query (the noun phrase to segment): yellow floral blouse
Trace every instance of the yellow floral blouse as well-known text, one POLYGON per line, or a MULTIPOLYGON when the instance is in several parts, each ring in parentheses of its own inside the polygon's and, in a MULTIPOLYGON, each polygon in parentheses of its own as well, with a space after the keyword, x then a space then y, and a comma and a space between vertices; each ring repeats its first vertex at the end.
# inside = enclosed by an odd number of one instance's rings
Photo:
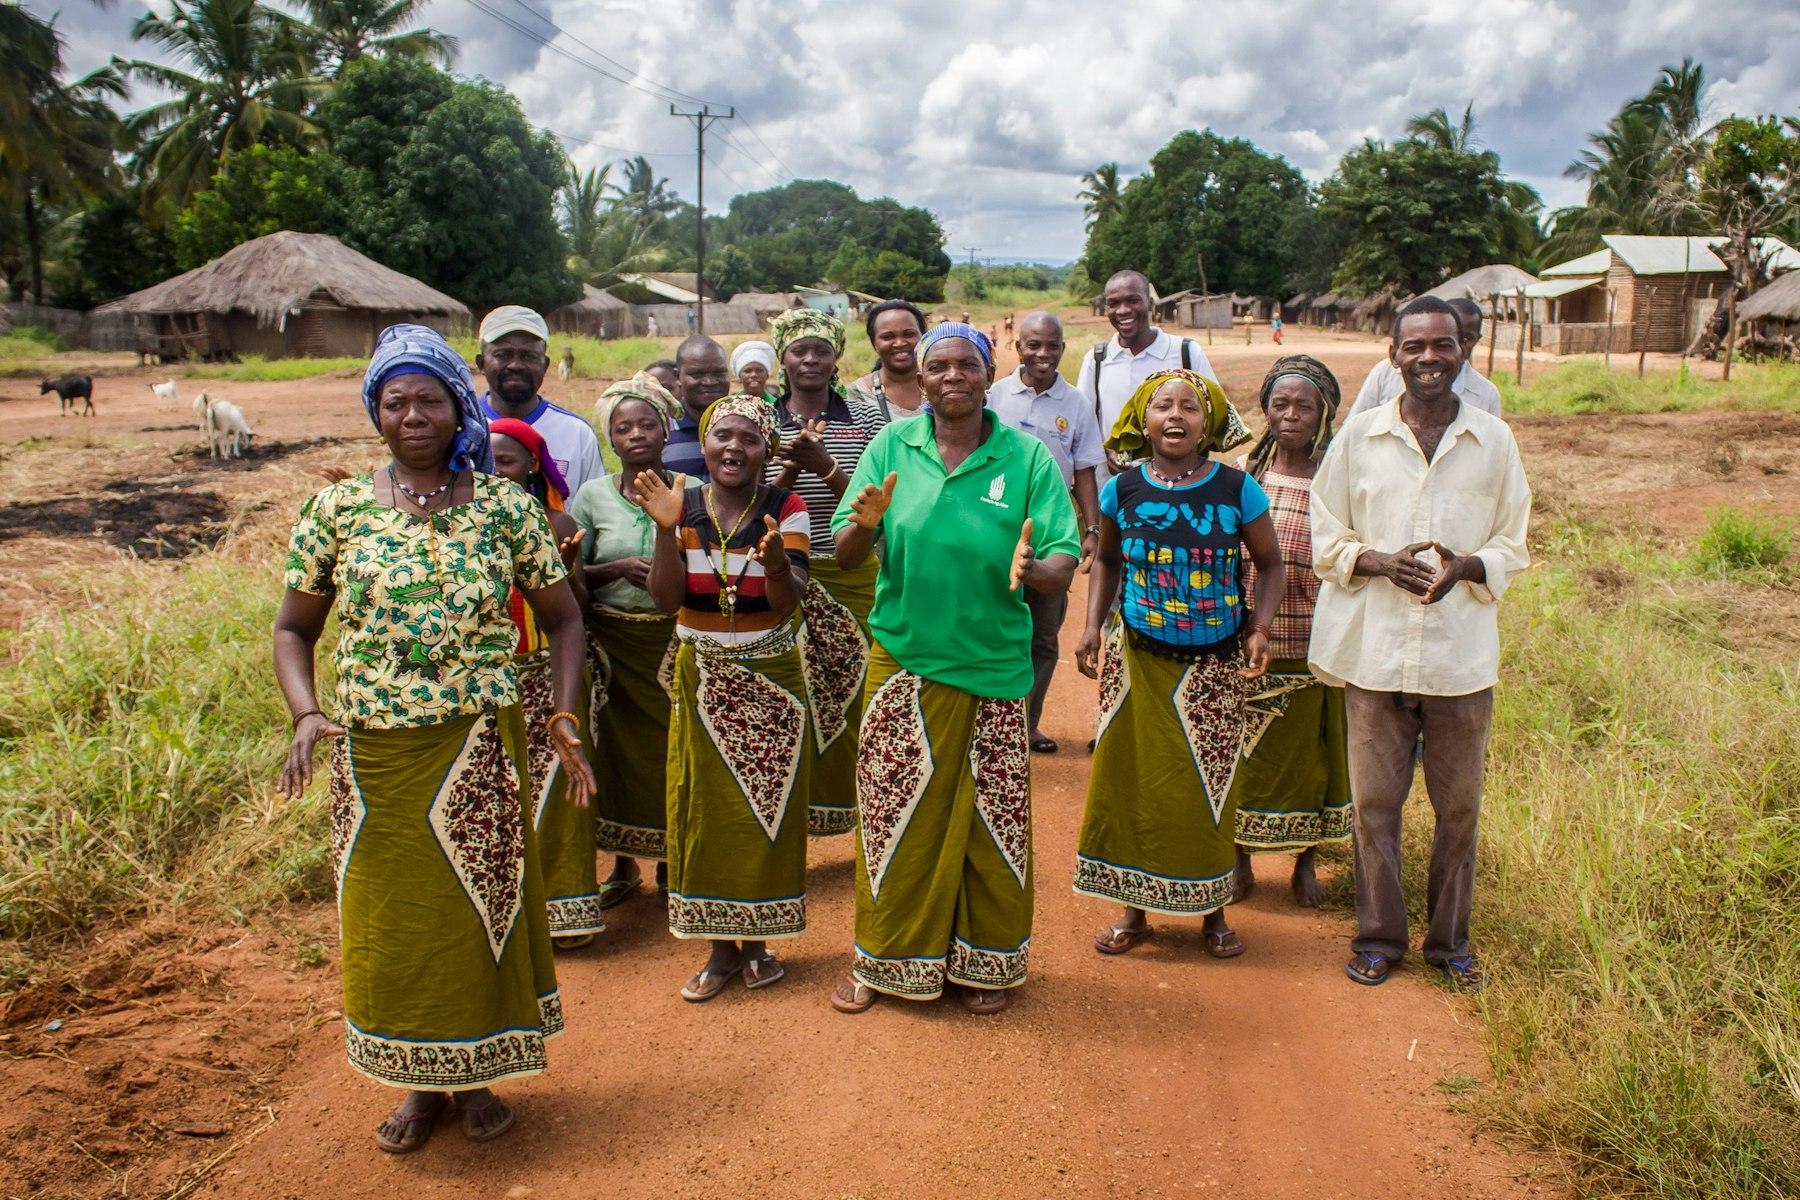
POLYGON ((340 720, 354 727, 380 729, 425 726, 517 702, 518 686, 512 665, 519 634, 508 610, 511 587, 548 588, 566 575, 544 510, 525 491, 497 476, 475 474, 473 499, 426 518, 377 502, 371 475, 332 484, 306 503, 293 530, 285 580, 288 588, 318 595, 335 595, 340 628, 334 659, 337 676, 334 697, 340 720))

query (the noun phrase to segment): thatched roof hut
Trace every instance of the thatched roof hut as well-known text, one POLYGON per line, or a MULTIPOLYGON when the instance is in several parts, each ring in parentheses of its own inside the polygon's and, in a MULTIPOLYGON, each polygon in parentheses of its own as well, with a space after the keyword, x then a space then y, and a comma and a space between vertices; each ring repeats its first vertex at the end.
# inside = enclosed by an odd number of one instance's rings
POLYGON ((1488 264, 1456 275, 1424 293, 1444 300, 1459 299, 1472 299, 1486 303, 1496 294, 1512 294, 1522 288, 1538 283, 1537 278, 1513 264, 1488 264))
POLYGON ((602 338, 617 338, 630 336, 632 332, 631 306, 617 297, 590 284, 583 283, 581 299, 552 311, 546 318, 552 331, 567 334, 585 334, 602 338))
POLYGON ((1791 271, 1780 276, 1737 306, 1736 312, 1740 320, 1753 322, 1800 323, 1800 271, 1791 271))
POLYGON ((451 297, 360 254, 329 235, 282 231, 243 243, 205 265, 109 303, 97 310, 129 312, 138 330, 140 350, 168 359, 194 356, 211 359, 253 353, 269 357, 356 355, 371 353, 376 335, 390 324, 409 321, 448 331, 453 321, 467 322, 470 309, 451 297))
POLYGON ((1406 301, 1391 284, 1372 295, 1364 298, 1357 302, 1351 311, 1350 322, 1360 331, 1387 335, 1391 330, 1394 317, 1406 301))

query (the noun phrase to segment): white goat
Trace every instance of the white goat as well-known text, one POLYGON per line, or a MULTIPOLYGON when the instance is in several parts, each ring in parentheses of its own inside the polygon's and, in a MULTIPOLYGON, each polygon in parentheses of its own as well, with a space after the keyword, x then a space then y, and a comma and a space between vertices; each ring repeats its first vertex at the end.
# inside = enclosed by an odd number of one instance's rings
POLYGON ((249 450, 254 433, 248 424, 241 410, 229 400, 212 398, 202 391, 195 399, 193 407, 202 417, 202 430, 206 437, 211 457, 228 459, 244 455, 249 450))
POLYGON ((150 384, 150 388, 156 397, 156 406, 159 411, 168 411, 178 403, 177 380, 170 379, 161 383, 150 384))
POLYGON ((558 376, 560 381, 566 382, 573 370, 575 359, 572 347, 566 347, 558 364, 558 376))

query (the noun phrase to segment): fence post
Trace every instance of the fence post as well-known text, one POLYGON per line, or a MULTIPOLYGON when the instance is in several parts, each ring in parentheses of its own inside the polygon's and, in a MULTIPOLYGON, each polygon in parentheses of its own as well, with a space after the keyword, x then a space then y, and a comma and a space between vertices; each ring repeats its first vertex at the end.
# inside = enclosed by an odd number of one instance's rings
MULTIPOLYGON (((1522 387, 1524 383, 1523 376, 1523 363, 1525 344, 1527 333, 1526 312, 1524 304, 1520 302, 1518 316, 1518 339, 1515 358, 1515 385, 1522 387)), ((1515 295, 1522 301, 1523 293, 1521 288, 1515 295)))
POLYGON ((1616 299, 1616 290, 1609 287, 1607 291, 1607 316, 1604 345, 1604 365, 1610 372, 1611 348, 1612 335, 1614 326, 1616 299))
MULTIPOLYGON (((1496 339, 1491 331, 1488 340, 1488 357, 1486 374, 1491 378, 1494 368, 1496 339)), ((1500 315, 1499 293, 1493 293, 1490 298, 1490 312, 1493 325, 1497 327, 1500 315)))
POLYGON ((1646 305, 1646 316, 1641 337, 1637 370, 1638 379, 1644 378, 1648 337, 1650 330, 1650 312, 1653 308, 1657 290, 1653 285, 1649 291, 1649 296, 1646 305))
POLYGON ((1727 316, 1728 326, 1722 377, 1723 381, 1730 381, 1733 352, 1737 338, 1737 320, 1735 304, 1736 296, 1735 280, 1728 283, 1731 288, 1727 298, 1727 316))

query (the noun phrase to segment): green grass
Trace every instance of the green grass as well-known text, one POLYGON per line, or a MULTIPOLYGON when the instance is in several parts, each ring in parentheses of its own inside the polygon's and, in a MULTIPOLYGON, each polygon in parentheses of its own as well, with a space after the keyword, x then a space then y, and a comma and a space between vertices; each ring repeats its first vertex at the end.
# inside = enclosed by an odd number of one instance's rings
POLYGON ((338 357, 269 359, 258 355, 247 355, 235 363, 193 363, 183 370, 184 377, 192 379, 213 379, 241 382, 269 382, 288 381, 341 373, 361 373, 366 368, 368 360, 362 357, 338 357))
MULTIPOLYGON (((1800 676, 1792 666, 1750 660, 1723 647, 1708 586, 1680 561, 1566 521, 1550 529, 1540 566, 1517 583, 1501 605, 1505 662, 1490 750, 1475 933, 1494 980, 1482 1001, 1495 1086, 1475 1107, 1495 1127, 1567 1153, 1599 1193, 1715 1199, 1800 1195, 1800 709, 1800 676)), ((1423 819, 1415 830, 1414 864, 1424 863, 1423 819)), ((1792 603, 1789 593, 1771 587, 1767 604, 1792 603)))
POLYGON ((1592 413, 1653 413, 1715 408, 1750 411, 1774 410, 1800 411, 1800 365, 1781 362, 1735 364, 1731 382, 1696 379, 1681 372, 1654 371, 1641 378, 1617 362, 1610 373, 1599 359, 1585 359, 1547 369, 1527 367, 1527 384, 1521 389, 1510 372, 1496 371, 1492 377, 1502 394, 1507 415, 1562 415, 1592 413))
POLYGON ((52 355, 68 351, 66 343, 51 330, 39 326, 21 325, 13 328, 11 332, 0 337, 0 372, 55 371, 52 355))
POLYGON ((1792 553, 1794 536, 1791 523, 1778 521, 1724 506, 1709 513, 1708 524, 1697 545, 1693 558, 1701 569, 1718 574, 1747 573, 1755 575, 1783 572, 1792 553))

